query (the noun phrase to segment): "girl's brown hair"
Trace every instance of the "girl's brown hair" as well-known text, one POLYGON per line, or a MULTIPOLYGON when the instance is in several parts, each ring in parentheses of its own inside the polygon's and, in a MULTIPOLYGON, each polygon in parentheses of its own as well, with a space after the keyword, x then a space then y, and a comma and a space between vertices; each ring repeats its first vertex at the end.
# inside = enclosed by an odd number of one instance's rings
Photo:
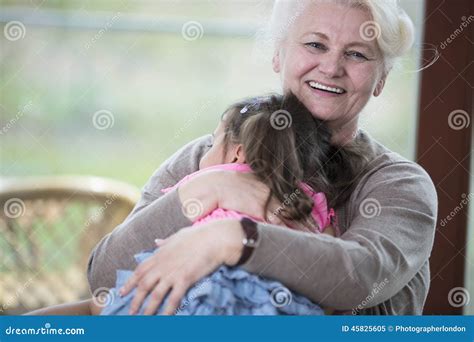
POLYGON ((325 192, 330 207, 337 208, 347 201, 359 173, 365 165, 365 159, 360 150, 354 145, 339 147, 331 145, 331 131, 323 121, 313 117, 311 113, 298 99, 293 93, 284 95, 272 94, 267 96, 246 99, 231 106, 224 113, 223 118, 225 126, 224 149, 225 155, 229 144, 243 144, 246 162, 252 169, 257 178, 268 186, 270 190, 264 209, 267 213, 272 196, 284 204, 273 213, 285 221, 301 222, 306 229, 314 232, 314 223, 311 214, 314 202, 301 188, 301 182, 308 184, 317 192, 325 192))

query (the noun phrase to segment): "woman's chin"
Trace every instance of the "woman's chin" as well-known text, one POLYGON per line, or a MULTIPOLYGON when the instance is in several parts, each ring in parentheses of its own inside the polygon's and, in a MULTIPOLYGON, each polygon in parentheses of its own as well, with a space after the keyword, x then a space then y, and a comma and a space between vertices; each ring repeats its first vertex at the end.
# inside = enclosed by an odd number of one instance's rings
POLYGON ((343 111, 343 109, 339 108, 336 106, 323 106, 320 104, 314 104, 314 105, 308 108, 311 112, 315 118, 325 121, 332 121, 336 120, 340 118, 343 111))

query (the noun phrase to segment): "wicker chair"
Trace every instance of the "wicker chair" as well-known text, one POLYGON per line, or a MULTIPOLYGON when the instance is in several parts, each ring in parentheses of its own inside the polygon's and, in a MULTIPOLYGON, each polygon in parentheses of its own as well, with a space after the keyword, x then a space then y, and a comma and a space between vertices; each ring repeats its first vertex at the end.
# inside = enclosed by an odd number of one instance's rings
POLYGON ((119 182, 96 177, 65 176, 32 178, 0 179, 0 204, 2 208, 0 215, 0 314, 18 314, 42 307, 90 297, 86 274, 87 263, 90 252, 101 238, 124 220, 139 199, 140 192, 132 186, 119 182))

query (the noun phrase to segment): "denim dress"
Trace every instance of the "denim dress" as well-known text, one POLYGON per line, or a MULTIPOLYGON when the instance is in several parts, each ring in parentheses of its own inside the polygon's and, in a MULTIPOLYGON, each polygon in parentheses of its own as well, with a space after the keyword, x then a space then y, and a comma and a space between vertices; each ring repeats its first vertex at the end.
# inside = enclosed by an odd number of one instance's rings
MULTIPOLYGON (((232 267, 222 266, 208 276, 203 278, 188 289, 174 315, 324 315, 324 311, 318 306, 305 297, 289 290, 279 282, 252 274, 239 267, 232 267)), ((128 270, 118 270, 116 286, 109 291, 105 306, 102 311, 101 315, 128 315, 132 301, 136 293, 136 288, 122 298, 118 293, 119 289, 124 285, 133 272, 128 270)), ((139 264, 154 254, 157 249, 137 254, 135 258, 139 264)), ((143 314, 152 295, 148 294, 137 314, 143 314)), ((168 294, 154 314, 160 314, 167 304, 168 294)))

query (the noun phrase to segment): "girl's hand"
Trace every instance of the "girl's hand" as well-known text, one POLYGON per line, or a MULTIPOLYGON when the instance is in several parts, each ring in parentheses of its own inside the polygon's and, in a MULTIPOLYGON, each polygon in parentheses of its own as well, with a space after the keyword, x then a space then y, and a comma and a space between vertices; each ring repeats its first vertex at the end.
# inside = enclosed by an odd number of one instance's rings
MULTIPOLYGON (((178 189, 179 194, 185 215, 192 221, 208 214, 214 209, 219 208, 236 211, 262 221, 265 221, 264 207, 270 191, 268 187, 260 181, 251 173, 245 173, 233 171, 221 170, 213 170, 204 173, 193 178, 181 185, 178 189)), ((279 225, 284 223, 274 214, 281 205, 275 198, 272 198, 267 213, 267 222, 279 225)))
POLYGON ((139 265, 120 291, 120 295, 125 295, 136 287, 137 291, 131 305, 130 314, 137 313, 147 295, 151 292, 151 298, 144 312, 146 316, 154 314, 166 295, 170 292, 167 306, 162 313, 166 315, 171 315, 178 309, 182 299, 189 288, 200 279, 208 275, 222 264, 234 264, 239 260, 242 250, 242 241, 244 234, 238 220, 222 220, 208 223, 195 227, 184 228, 165 240, 157 240, 157 244, 160 248, 154 255, 139 265))

